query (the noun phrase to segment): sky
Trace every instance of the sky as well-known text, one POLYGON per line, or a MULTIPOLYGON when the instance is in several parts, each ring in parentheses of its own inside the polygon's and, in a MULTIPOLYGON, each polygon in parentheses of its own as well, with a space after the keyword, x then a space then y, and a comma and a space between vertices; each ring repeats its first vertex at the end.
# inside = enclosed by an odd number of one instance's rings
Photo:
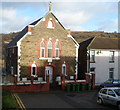
MULTIPOLYGON (((66 29, 70 29, 72 31, 97 31, 114 32, 118 32, 118 1, 120 0, 101 0, 101 2, 97 0, 91 1, 93 0, 74 0, 74 2, 70 0, 69 1, 67 0, 65 2, 61 0, 51 0, 52 2, 52 11, 54 14, 63 25, 66 29)), ((33 0, 35 1, 29 0, 29 3, 28 0, 18 0, 18 2, 15 2, 15 0, 2 0, 1 4, 0 13, 0 24, 1 30, 0 28, 0 33, 7 33, 20 31, 27 25, 42 17, 48 12, 49 8, 49 0, 43 0, 45 1, 39 0, 33 0)))

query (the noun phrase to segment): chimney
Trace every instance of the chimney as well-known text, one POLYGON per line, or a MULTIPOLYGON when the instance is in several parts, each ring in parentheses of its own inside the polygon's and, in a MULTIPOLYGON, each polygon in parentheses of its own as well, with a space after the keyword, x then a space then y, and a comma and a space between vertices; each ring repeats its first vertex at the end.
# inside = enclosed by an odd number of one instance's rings
POLYGON ((67 31, 68 35, 71 35, 71 30, 69 28, 67 31))
POLYGON ((32 33, 31 32, 31 28, 32 27, 28 26, 28 34, 31 35, 32 33))

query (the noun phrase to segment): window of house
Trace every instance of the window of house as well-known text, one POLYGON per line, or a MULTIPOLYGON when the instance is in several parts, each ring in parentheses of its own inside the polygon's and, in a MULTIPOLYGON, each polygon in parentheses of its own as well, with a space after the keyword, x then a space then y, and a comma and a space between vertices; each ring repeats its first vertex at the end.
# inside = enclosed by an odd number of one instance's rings
POLYGON ((36 62, 34 62, 31 67, 31 75, 35 77, 36 75, 37 77, 37 65, 34 63, 36 62))
POLYGON ((59 45, 58 41, 56 41, 55 46, 55 57, 58 58, 59 58, 59 45))
POLYGON ((93 67, 94 68, 90 68, 90 72, 93 73, 95 73, 95 68, 93 67))
POLYGON ((54 26, 52 18, 50 18, 49 22, 48 20, 47 28, 54 28, 54 26))
POLYGON ((11 73, 13 76, 14 73, 13 66, 11 66, 11 73))
POLYGON ((52 42, 50 40, 48 43, 48 58, 51 58, 52 56, 52 42))
POLYGON ((114 51, 110 51, 109 61, 110 63, 114 62, 114 51))
POLYGON ((40 55, 43 59, 45 56, 45 44, 43 40, 40 45, 40 54, 42 55, 40 55))
POLYGON ((65 75, 66 75, 66 64, 62 64, 62 74, 65 75))
POLYGON ((109 79, 114 79, 114 68, 109 68, 109 79))
POLYGON ((95 62, 95 51, 93 50, 91 51, 90 52, 90 62, 95 62))

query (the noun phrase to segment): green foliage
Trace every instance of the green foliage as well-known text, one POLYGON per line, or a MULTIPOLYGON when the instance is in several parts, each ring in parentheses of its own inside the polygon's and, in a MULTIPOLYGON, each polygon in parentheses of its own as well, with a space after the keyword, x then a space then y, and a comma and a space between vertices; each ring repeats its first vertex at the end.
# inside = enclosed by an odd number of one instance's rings
POLYGON ((17 102, 16 101, 13 96, 12 96, 10 92, 4 91, 2 93, 2 110, 9 109, 13 109, 18 108, 17 102))

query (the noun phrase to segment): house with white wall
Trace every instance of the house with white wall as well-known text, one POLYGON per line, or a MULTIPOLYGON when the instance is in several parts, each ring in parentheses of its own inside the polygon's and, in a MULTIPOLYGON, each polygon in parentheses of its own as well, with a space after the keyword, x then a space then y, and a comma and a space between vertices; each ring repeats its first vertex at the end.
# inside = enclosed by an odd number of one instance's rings
POLYGON ((118 66, 119 66, 118 64, 120 63, 119 56, 120 50, 118 46, 118 38, 99 37, 95 37, 88 46, 87 49, 87 54, 88 52, 87 57, 88 55, 87 64, 87 72, 94 73, 95 75, 95 84, 98 85, 109 79, 118 79, 120 78, 119 73, 120 75, 119 71, 120 71, 118 66))

